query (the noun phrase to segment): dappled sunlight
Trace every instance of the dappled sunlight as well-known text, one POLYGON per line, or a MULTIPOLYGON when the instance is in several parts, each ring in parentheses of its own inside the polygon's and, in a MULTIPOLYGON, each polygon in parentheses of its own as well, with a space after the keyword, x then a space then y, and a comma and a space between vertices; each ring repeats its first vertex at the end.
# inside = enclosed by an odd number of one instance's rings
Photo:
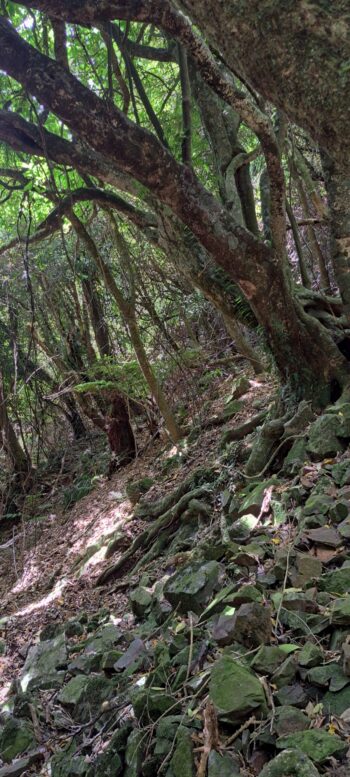
POLYGON ((31 603, 17 611, 11 614, 11 619, 26 616, 33 612, 44 609, 54 601, 60 598, 64 589, 68 586, 68 581, 65 577, 57 582, 52 590, 48 594, 36 601, 31 603))
POLYGON ((15 584, 11 590, 12 593, 20 593, 34 586, 39 579, 41 574, 41 570, 37 563, 35 559, 31 558, 31 551, 29 551, 28 556, 21 575, 17 580, 15 584))
POLYGON ((80 516, 75 519, 71 526, 71 545, 67 552, 67 558, 78 555, 83 555, 85 550, 91 546, 99 544, 104 540, 108 541, 116 531, 122 529, 130 516, 130 502, 126 500, 116 506, 112 505, 101 510, 101 501, 96 505, 88 508, 88 518, 84 516, 80 516))

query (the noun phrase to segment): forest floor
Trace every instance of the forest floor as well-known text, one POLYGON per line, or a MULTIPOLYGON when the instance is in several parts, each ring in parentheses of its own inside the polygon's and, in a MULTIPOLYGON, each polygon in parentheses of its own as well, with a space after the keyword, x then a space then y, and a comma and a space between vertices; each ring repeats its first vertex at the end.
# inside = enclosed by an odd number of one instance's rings
POLYGON ((350 610, 347 595, 350 590, 350 555, 349 550, 350 460, 346 446, 331 456, 301 462, 298 469, 281 473, 278 459, 272 480, 270 471, 248 483, 239 475, 256 434, 223 448, 222 434, 270 406, 277 387, 267 376, 256 377, 246 369, 235 377, 250 379, 232 417, 222 423, 226 409, 232 406, 232 375, 214 380, 205 390, 205 409, 200 428, 175 449, 164 437, 150 443, 143 431, 139 457, 108 480, 100 473, 105 454, 103 440, 95 435, 62 451, 61 465, 48 477, 41 497, 29 503, 21 523, 2 531, 0 538, 0 591, 1 695, 0 744, 6 740, 3 774, 77 775, 125 774, 129 777, 164 773, 169 777, 229 775, 316 777, 321 774, 344 776, 349 773, 350 713, 350 610), (153 543, 141 546, 102 586, 96 582, 158 518, 147 514, 147 507, 164 503, 190 480, 192 499, 178 515, 165 511, 168 520, 160 527, 158 540, 173 520, 174 528, 158 556, 145 558, 153 543), (115 729, 106 712, 86 711, 81 698, 65 699, 63 689, 91 675, 112 687, 95 702, 100 711, 112 691, 124 708, 116 729, 125 734, 125 741, 113 744, 115 729), (32 669, 39 634, 42 645, 54 650, 64 631, 68 653, 81 659, 80 668, 61 660, 56 665, 51 682, 32 669), (34 700, 30 705, 31 747, 10 749, 6 714, 14 715, 19 729, 28 725, 17 711, 18 698, 27 697, 29 688, 34 700), (94 464, 93 490, 75 502, 74 484, 81 481, 81 460, 94 464), (154 483, 137 505, 127 497, 128 486, 150 477, 154 483), (103 645, 103 652, 88 649, 92 634, 100 638, 112 625, 119 637, 103 645), (241 680, 249 700, 227 700, 223 686, 232 682, 236 692, 241 680), (12 772, 6 764, 25 750, 34 755, 12 772), (132 696, 152 676, 145 707, 132 696), (264 773, 269 764, 290 756, 295 762, 280 761, 279 772, 264 773), (28 686, 20 685, 26 671, 33 675, 28 686), (232 666, 244 674, 230 680, 232 666), (69 724, 62 722, 62 711, 69 709, 69 724), (162 721, 172 733, 161 732, 162 721), (81 669, 89 657, 89 669, 81 669))

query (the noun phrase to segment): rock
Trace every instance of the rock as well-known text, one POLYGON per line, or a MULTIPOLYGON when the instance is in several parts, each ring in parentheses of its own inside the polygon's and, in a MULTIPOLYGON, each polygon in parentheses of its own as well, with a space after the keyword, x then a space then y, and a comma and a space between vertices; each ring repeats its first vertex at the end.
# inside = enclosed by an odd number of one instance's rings
POLYGON ((339 547, 342 543, 342 539, 340 535, 336 529, 332 527, 322 527, 320 528, 312 529, 305 532, 307 538, 313 542, 317 544, 321 544, 331 548, 335 548, 339 547))
POLYGON ((339 534, 340 534, 343 539, 350 539, 350 519, 348 518, 343 521, 337 526, 339 534))
POLYGON ((331 611, 331 623, 335 625, 341 625, 350 626, 350 596, 345 598, 336 599, 333 603, 331 611))
POLYGON ((268 480, 263 481, 251 488, 250 488, 241 505, 238 512, 238 517, 240 518, 247 514, 257 516, 260 514, 261 509, 266 490, 269 486, 275 485, 277 481, 277 477, 273 477, 268 480))
POLYGON ((126 493, 133 505, 137 503, 142 496, 147 493, 155 482, 153 478, 146 476, 138 480, 127 483, 126 488, 126 493))
POLYGON ((67 638, 78 637, 83 635, 84 633, 84 628, 82 624, 78 621, 76 620, 72 620, 67 622, 64 628, 64 631, 67 638))
POLYGON ((37 761, 42 760, 43 756, 42 752, 38 750, 25 757, 15 760, 10 764, 1 768, 0 769, 0 777, 19 777, 25 772, 27 772, 28 768, 37 761))
POLYGON ((113 648, 118 642, 122 636, 122 632, 118 627, 111 623, 107 623, 99 627, 95 633, 87 642, 85 648, 85 653, 103 653, 113 648))
POLYGON ((70 706, 75 706, 79 702, 82 697, 89 682, 88 678, 82 675, 77 676, 72 678, 63 688, 58 695, 58 701, 65 705, 70 706))
POLYGON ((348 639, 342 644, 342 667, 343 671, 346 676, 350 677, 350 643, 348 639))
POLYGON ((170 764, 174 777, 194 777, 195 773, 193 754, 193 745, 191 737, 191 732, 183 726, 179 726, 176 736, 176 743, 174 752, 170 764))
POLYGON ((336 735, 332 735, 322 729, 313 729, 305 731, 298 732, 281 737, 277 739, 276 744, 277 748, 281 749, 290 748, 297 748, 307 755, 310 759, 316 763, 322 763, 331 756, 344 754, 348 748, 348 743, 336 735))
POLYGON ((342 424, 341 420, 337 415, 323 414, 311 425, 309 433, 309 439, 307 443, 307 452, 311 455, 314 460, 320 460, 325 458, 334 456, 339 452, 343 452, 344 446, 339 438, 342 434, 342 424))
POLYGON ((164 595, 169 602, 181 612, 186 613, 190 611, 200 614, 203 608, 208 602, 214 591, 218 589, 222 568, 218 562, 214 561, 210 561, 205 563, 198 562, 187 565, 181 569, 168 579, 164 587, 164 595))
POLYGON ((177 703, 173 696, 162 691, 156 691, 148 688, 137 691, 133 694, 132 703, 135 715, 139 721, 148 723, 151 720, 157 720, 160 716, 165 714, 170 709, 174 712, 176 709, 177 703))
POLYGON ((342 488, 350 483, 350 463, 349 459, 347 459, 334 465, 330 468, 332 477, 337 485, 342 488))
POLYGON ((310 724, 309 718, 302 711, 295 707, 288 705, 286 705, 276 709, 274 728, 278 736, 280 737, 296 731, 300 731, 308 729, 310 724))
POLYGON ((285 660, 277 669, 272 676, 271 681, 278 689, 287 686, 291 684, 296 674, 297 668, 297 658, 293 655, 289 655, 285 660))
POLYGON ((70 680, 58 695, 58 699, 61 703, 70 707, 74 707, 73 716, 76 721, 83 723, 96 716, 101 709, 102 703, 111 697, 114 691, 114 687, 111 682, 101 675, 92 675, 88 676, 82 675, 78 675, 70 680))
POLYGON ((132 610, 135 616, 139 618, 143 618, 149 611, 151 607, 153 599, 152 595, 148 589, 143 586, 140 586, 131 592, 129 598, 131 605, 132 610))
POLYGON ((262 770, 258 777, 320 777, 320 776, 318 771, 310 759, 303 753, 295 749, 287 749, 269 762, 262 770))
POLYGON ((340 594, 345 594, 350 592, 350 567, 342 567, 342 568, 327 573, 323 575, 319 582, 319 588, 329 593, 340 594))
POLYGON ((83 756, 76 756, 72 754, 64 752, 58 752, 53 757, 51 761, 51 771, 52 777, 87 777, 89 768, 89 764, 83 756))
POLYGON ((117 661, 122 657, 123 653, 117 650, 111 650, 102 655, 101 668, 103 670, 113 670, 117 661))
POLYGON ((235 641, 249 648, 253 648, 266 643, 270 643, 272 626, 271 621, 271 613, 270 609, 256 602, 241 605, 233 616, 220 616, 213 633, 214 638, 219 644, 224 645, 230 644, 235 641))
POLYGON ((289 686, 285 686, 278 690, 278 691, 275 695, 276 699, 280 705, 287 705, 294 706, 300 708, 304 708, 308 702, 308 698, 303 687, 298 683, 289 686))
POLYGON ((299 470, 305 461, 308 457, 306 449, 306 443, 305 439, 296 439, 293 444, 291 448, 285 458, 283 464, 283 471, 289 474, 294 474, 299 471, 299 470))
POLYGON ((230 401, 239 399, 242 396, 250 389, 250 381, 246 377, 242 376, 243 377, 237 377, 233 382, 232 386, 232 390, 230 394, 230 401))
POLYGON ((316 514, 325 515, 327 514, 333 503, 333 499, 331 497, 324 494, 311 494, 306 501, 303 511, 303 515, 307 516, 316 514))
POLYGON ((304 554, 298 553, 296 557, 296 564, 299 575, 296 585, 302 585, 308 582, 314 578, 319 578, 322 574, 322 563, 319 559, 308 554, 304 554))
POLYGON ((123 777, 139 777, 142 769, 143 755, 146 748, 147 740, 144 731, 136 729, 130 733, 127 741, 127 745, 125 755, 126 768, 123 777))
POLYGON ((76 657, 73 661, 69 663, 68 667, 68 671, 72 674, 80 674, 78 673, 89 674, 98 671, 101 667, 101 665, 103 654, 97 653, 91 653, 87 654, 82 654, 76 657))
POLYGON ((12 717, 8 717, 0 733, 0 757, 6 762, 12 761, 17 755, 21 754, 35 746, 36 742, 32 726, 26 721, 12 717))
POLYGON ((224 655, 216 660, 212 668, 209 690, 209 695, 215 706, 218 714, 220 717, 234 721, 259 709, 265 710, 265 695, 261 684, 255 675, 240 664, 234 658, 229 655, 224 655))
POLYGON ((330 518, 334 523, 338 523, 344 520, 348 517, 349 513, 350 506, 348 501, 344 499, 339 499, 334 502, 330 508, 329 513, 330 518))
POLYGON ((323 661, 324 655, 322 649, 317 645, 311 642, 306 642, 302 649, 298 654, 298 662, 301 667, 310 668, 319 665, 323 661))
POLYGON ((220 753, 214 750, 211 750, 208 761, 208 777, 240 777, 241 773, 240 768, 239 759, 228 753, 220 753))
POLYGON ((291 646, 261 646, 251 662, 251 666, 256 671, 264 675, 272 675, 281 664, 285 661, 287 653, 285 647, 289 648, 291 646))
POLYGON ((124 751, 128 737, 132 730, 131 725, 127 724, 114 732, 107 746, 102 753, 98 755, 90 766, 87 777, 119 777, 123 772, 123 763, 119 753, 124 751))
POLYGON ((128 648, 116 662, 114 665, 114 669, 117 671, 121 671, 128 668, 132 665, 147 657, 147 651, 146 647, 144 643, 140 638, 135 638, 131 643, 128 648))
POLYGON ((308 670, 307 679, 313 684, 323 687, 328 687, 329 682, 330 690, 335 692, 340 690, 350 683, 349 678, 343 673, 342 668, 339 663, 334 662, 321 666, 314 667, 308 670))
POLYGON ((23 669, 20 681, 21 687, 23 691, 29 690, 34 687, 39 689, 56 688, 63 684, 64 675, 56 670, 65 666, 67 662, 67 652, 64 632, 51 640, 43 641, 30 648, 23 669))
POLYGON ((348 685, 337 693, 329 691, 323 696, 322 701, 326 714, 340 715, 346 710, 350 708, 350 686, 348 685))

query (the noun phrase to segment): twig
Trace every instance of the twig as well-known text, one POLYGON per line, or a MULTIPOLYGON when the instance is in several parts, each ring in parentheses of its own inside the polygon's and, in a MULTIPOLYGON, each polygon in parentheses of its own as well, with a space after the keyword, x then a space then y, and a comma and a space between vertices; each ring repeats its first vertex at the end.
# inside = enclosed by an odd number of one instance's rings
POLYGON ((255 724, 256 722, 256 717, 253 715, 235 732, 226 740, 224 744, 224 748, 226 748, 234 742, 240 735, 244 731, 251 725, 255 724))

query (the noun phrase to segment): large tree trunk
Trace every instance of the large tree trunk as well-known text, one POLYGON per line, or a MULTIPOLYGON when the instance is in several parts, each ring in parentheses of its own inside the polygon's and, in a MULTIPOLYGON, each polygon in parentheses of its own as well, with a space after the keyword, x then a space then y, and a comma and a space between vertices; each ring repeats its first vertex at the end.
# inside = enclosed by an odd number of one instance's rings
MULTIPOLYGON (((174 212, 179 219, 190 229, 216 262, 226 271, 243 292, 265 332, 281 376, 297 397, 310 397, 321 405, 329 401, 333 383, 340 389, 349 377, 349 367, 330 337, 320 325, 305 315, 293 293, 284 250, 285 226, 283 177, 275 143, 265 115, 257 114, 253 104, 241 95, 238 99, 242 116, 257 128, 273 185, 271 189, 271 218, 273 243, 269 246, 239 225, 217 199, 205 189, 188 166, 179 164, 154 135, 129 121, 118 108, 102 100, 61 66, 43 55, 21 38, 6 20, 0 20, 0 67, 19 82, 44 105, 62 119, 73 133, 115 166, 116 158, 123 173, 133 176, 174 212)), ((302 0, 288 4, 288 12, 281 14, 278 0, 233 0, 214 8, 213 0, 186 0, 186 8, 193 11, 194 17, 219 45, 233 70, 244 68, 264 94, 311 131, 312 135, 341 158, 350 146, 348 127, 349 110, 339 111, 342 96, 345 107, 350 81, 350 70, 343 74, 334 65, 340 60, 332 40, 330 56, 325 55, 324 33, 327 27, 317 19, 306 24, 314 47, 303 60, 303 76, 300 80, 300 31, 305 30, 305 12, 300 19, 302 0), (280 88, 285 82, 285 68, 288 72, 288 90, 280 88), (311 70, 317 66, 320 77, 311 77, 311 70)), ((165 2, 167 14, 162 13, 163 4, 140 1, 126 5, 115 0, 109 4, 81 2, 79 13, 76 4, 60 4, 68 15, 76 13, 78 23, 85 12, 85 21, 91 24, 103 5, 104 19, 137 12, 139 20, 147 20, 149 11, 154 12, 154 21, 162 26, 172 14, 165 2)), ((49 0, 28 0, 28 5, 44 9, 53 8, 53 15, 57 15, 57 5, 49 0)), ((335 33, 339 20, 329 14, 330 31, 335 33)), ((346 41, 342 37, 341 44, 346 49, 346 41)), ((192 35, 187 26, 186 36, 192 35)), ((227 93, 233 91, 228 84, 227 93)))
POLYGON ((322 157, 330 216, 332 262, 335 276, 347 315, 350 317, 350 174, 342 165, 335 162, 324 152, 322 157))

